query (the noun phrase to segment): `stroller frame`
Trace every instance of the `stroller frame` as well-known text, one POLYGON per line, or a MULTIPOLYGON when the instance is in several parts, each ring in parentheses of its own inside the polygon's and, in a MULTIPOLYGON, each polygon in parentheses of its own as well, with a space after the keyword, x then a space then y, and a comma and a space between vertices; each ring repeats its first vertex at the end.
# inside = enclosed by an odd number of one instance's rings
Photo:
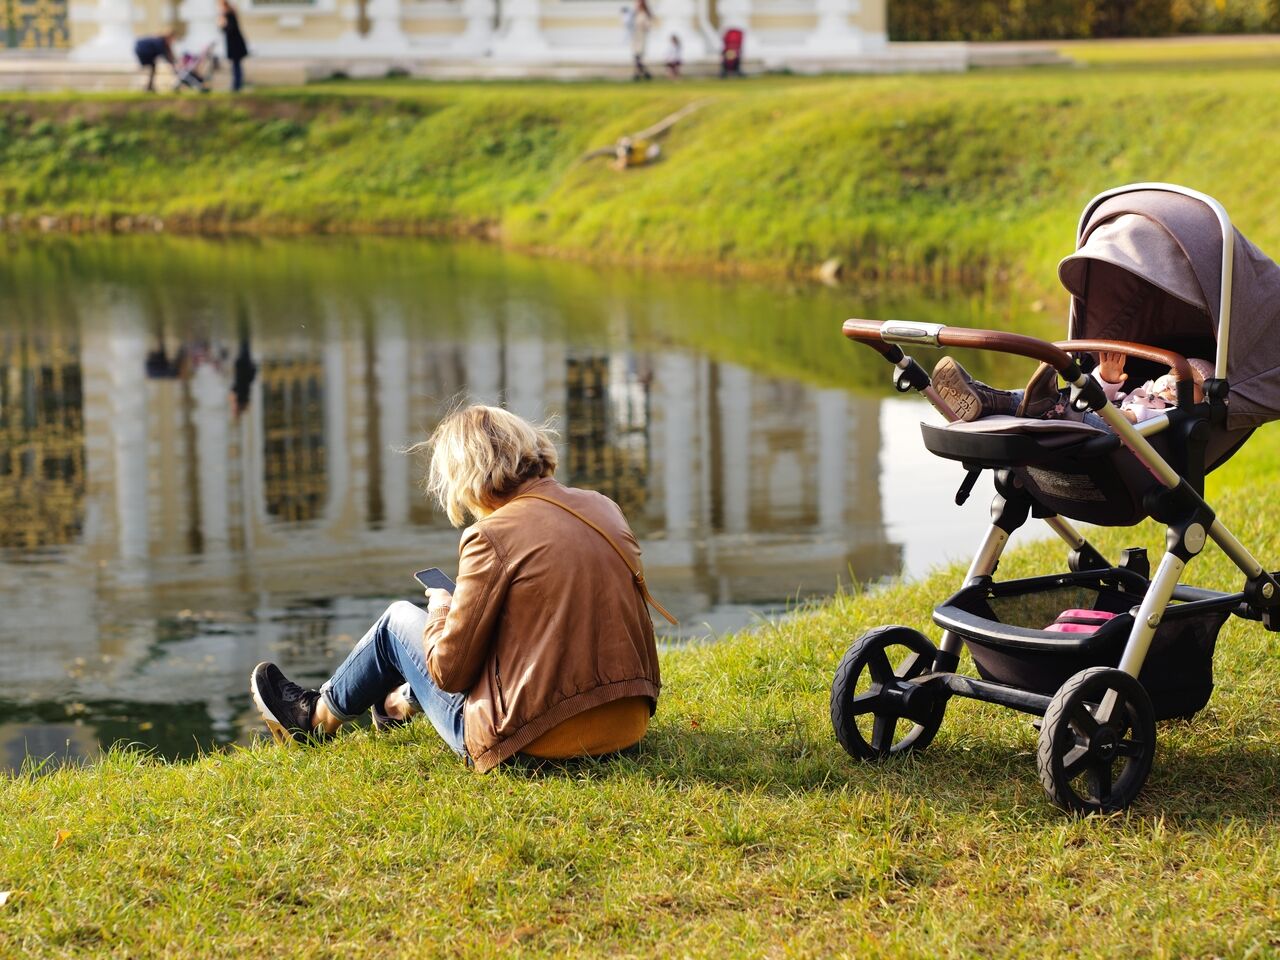
MULTIPOLYGON (((1167 527, 1166 547, 1153 576, 1143 550, 1130 549, 1114 566, 1064 517, 1045 507, 1024 487, 998 453, 1002 439, 982 438, 985 447, 943 428, 922 424, 927 447, 934 453, 964 462, 969 473, 956 498, 961 504, 982 469, 993 469, 996 489, 991 522, 965 574, 963 589, 934 610, 934 620, 944 630, 937 648, 920 632, 902 626, 882 627, 858 638, 842 659, 832 686, 831 715, 837 738, 854 759, 873 760, 923 748, 934 738, 949 697, 961 695, 1042 717, 1037 757, 1041 780, 1052 802, 1072 812, 1108 812, 1127 808, 1146 781, 1154 754, 1156 709, 1139 679, 1160 627, 1199 617, 1217 618, 1209 632, 1206 668, 1220 623, 1231 615, 1262 622, 1267 630, 1280 630, 1280 583, 1220 520, 1203 495, 1203 453, 1208 424, 1225 422, 1234 229, 1224 207, 1209 196, 1172 184, 1140 183, 1105 191, 1086 207, 1076 235, 1079 247, 1091 214, 1107 199, 1131 191, 1169 191, 1204 202, 1216 214, 1223 233, 1221 304, 1214 378, 1204 383, 1205 403, 1194 404, 1190 366, 1182 356, 1155 347, 1118 341, 1074 340, 1052 343, 1025 335, 914 322, 849 319, 843 326, 844 336, 872 347, 894 366, 894 385, 899 392, 918 391, 950 422, 959 419, 932 385, 927 372, 901 348, 907 345, 975 348, 1023 356, 1051 364, 1070 388, 1070 404, 1102 416, 1116 437, 1098 436, 1088 442, 1123 445, 1160 483, 1144 509, 1167 527), (1003 624, 991 616, 987 600, 1055 586, 1113 591, 1117 602, 1141 594, 1141 601, 1092 634, 1057 634, 1003 624), (1129 422, 1072 354, 1099 350, 1116 351, 1169 365, 1177 382, 1178 407, 1135 426, 1129 422), (1119 659, 1073 672, 1051 696, 1016 683, 976 678, 956 673, 966 643, 978 658, 979 649, 998 648, 1003 656, 1066 656, 1066 663, 1089 663, 1105 645, 1119 659), (995 583, 994 576, 1008 539, 1031 516, 1042 520, 1070 547, 1068 574, 995 583), (1180 584, 1185 568, 1212 540, 1245 576, 1243 589, 1229 594, 1180 584), (1166 430, 1173 449, 1182 451, 1180 472, 1148 439, 1166 430), (885 652, 890 647, 906 647, 907 657, 894 666, 885 652), (874 722, 869 738, 856 722, 869 715, 874 722), (855 689, 864 671, 871 675, 865 693, 855 689), (911 726, 898 740, 899 720, 911 726)), ((1212 686, 1209 678, 1198 703, 1164 710, 1163 716, 1189 715, 1204 705, 1212 686)))

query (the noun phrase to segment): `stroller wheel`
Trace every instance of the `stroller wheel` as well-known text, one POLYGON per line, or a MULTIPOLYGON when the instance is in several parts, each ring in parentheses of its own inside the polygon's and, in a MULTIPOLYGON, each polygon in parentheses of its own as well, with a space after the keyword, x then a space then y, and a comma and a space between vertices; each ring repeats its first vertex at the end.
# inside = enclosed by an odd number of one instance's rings
POLYGON ((1066 811, 1085 813, 1113 812, 1125 809, 1135 799, 1149 775, 1155 751, 1155 724, 1153 707, 1145 690, 1136 679, 1117 669, 1098 667, 1084 670, 1068 679, 1050 701, 1040 733, 1037 760, 1041 781, 1051 800, 1066 811))
POLYGON ((831 718, 836 737, 849 755, 857 760, 878 760, 894 754, 924 749, 933 739, 941 723, 946 703, 945 698, 908 681, 932 670, 938 650, 921 632, 902 626, 887 626, 868 632, 853 643, 838 665, 831 691, 831 718))

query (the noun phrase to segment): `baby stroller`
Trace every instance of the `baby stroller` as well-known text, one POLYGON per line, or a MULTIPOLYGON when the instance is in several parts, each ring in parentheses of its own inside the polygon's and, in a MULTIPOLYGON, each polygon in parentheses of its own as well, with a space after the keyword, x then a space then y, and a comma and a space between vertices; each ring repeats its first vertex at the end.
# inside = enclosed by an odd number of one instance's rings
POLYGON ((174 91, 179 92, 185 87, 205 94, 211 90, 209 84, 217 68, 217 58, 215 52, 215 44, 210 43, 200 52, 183 51, 175 70, 175 80, 174 91))
POLYGON ((742 77, 742 56, 744 41, 744 31, 735 27, 725 31, 723 38, 723 44, 720 74, 722 79, 731 75, 742 77))
POLYGON ((894 386, 923 393, 949 422, 944 426, 921 424, 925 446, 932 454, 962 463, 968 472, 956 500, 961 503, 981 471, 993 471, 992 522, 958 591, 935 609, 933 619, 943 632, 937 648, 922 633, 904 626, 883 626, 858 638, 842 658, 831 689, 831 719, 840 744, 856 759, 871 760, 925 748, 936 734, 950 696, 970 697, 1041 717, 1037 756, 1040 779, 1052 802, 1072 812, 1116 811, 1126 808, 1141 790, 1153 763, 1157 720, 1190 716, 1207 704, 1212 688, 1212 658, 1219 629, 1232 614, 1280 631, 1280 585, 1203 500, 1204 474, 1227 460, 1259 426, 1280 416, 1280 268, 1234 229, 1224 208, 1209 196, 1182 187, 1146 182, 1104 192, 1086 206, 1078 227, 1077 250, 1058 270, 1072 297, 1067 341, 1052 343, 1017 334, 912 322, 848 320, 843 334, 872 347, 895 367, 894 386), (1072 408, 1097 412, 1111 430, 1072 421, 995 416, 958 421, 921 366, 903 352, 904 345, 975 348, 1014 354, 1051 364, 1069 386, 1072 408), (1134 425, 1107 401, 1099 382, 1087 374, 1097 351, 1123 352, 1138 376, 1173 369, 1178 401, 1163 414, 1134 425), (1031 517, 1044 521, 1070 548, 1066 572, 1001 582, 994 577, 1008 537, 1031 517), (1152 576, 1145 550, 1130 548, 1112 565, 1069 522, 1075 520, 1107 526, 1131 526, 1151 516, 1167 527, 1167 547, 1152 576), (1179 584, 1185 568, 1212 540, 1244 574, 1242 590, 1227 594, 1179 584), (1197 404, 1186 357, 1217 358, 1197 404), (969 649, 979 677, 957 674, 962 647, 969 649))

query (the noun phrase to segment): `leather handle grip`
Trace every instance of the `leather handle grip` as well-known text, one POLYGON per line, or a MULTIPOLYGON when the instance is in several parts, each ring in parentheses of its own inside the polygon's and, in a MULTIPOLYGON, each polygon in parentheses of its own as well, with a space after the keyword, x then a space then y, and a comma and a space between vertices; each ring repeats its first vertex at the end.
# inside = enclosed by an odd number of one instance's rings
POLYGON ((1163 364, 1172 370, 1175 381, 1190 380, 1193 376, 1191 366, 1185 357, 1174 352, 1142 344, 1124 341, 1094 340, 1057 341, 1056 346, 1069 352, 1118 352, 1138 358, 1163 364))
MULTIPOLYGON (((1026 335, 989 330, 942 326, 928 338, 921 338, 919 342, 930 346, 971 348, 1015 354, 1050 364, 1069 381, 1079 371, 1075 360, 1058 345, 1026 335)), ((868 344, 879 350, 884 345, 882 328, 886 325, 879 321, 848 319, 843 325, 843 333, 847 338, 868 344)))

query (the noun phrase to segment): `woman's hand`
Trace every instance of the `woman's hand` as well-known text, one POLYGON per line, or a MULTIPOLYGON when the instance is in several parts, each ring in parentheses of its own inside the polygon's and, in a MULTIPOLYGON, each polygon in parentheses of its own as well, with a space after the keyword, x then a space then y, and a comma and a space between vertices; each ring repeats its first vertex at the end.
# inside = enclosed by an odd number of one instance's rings
POLYGON ((1101 379, 1109 383, 1122 383, 1127 379, 1127 375, 1124 371, 1126 360, 1126 354, 1118 352, 1099 352, 1099 374, 1101 379))
POLYGON ((451 592, 440 588, 428 588, 424 592, 428 600, 428 613, 436 612, 441 609, 448 609, 451 604, 451 592))

